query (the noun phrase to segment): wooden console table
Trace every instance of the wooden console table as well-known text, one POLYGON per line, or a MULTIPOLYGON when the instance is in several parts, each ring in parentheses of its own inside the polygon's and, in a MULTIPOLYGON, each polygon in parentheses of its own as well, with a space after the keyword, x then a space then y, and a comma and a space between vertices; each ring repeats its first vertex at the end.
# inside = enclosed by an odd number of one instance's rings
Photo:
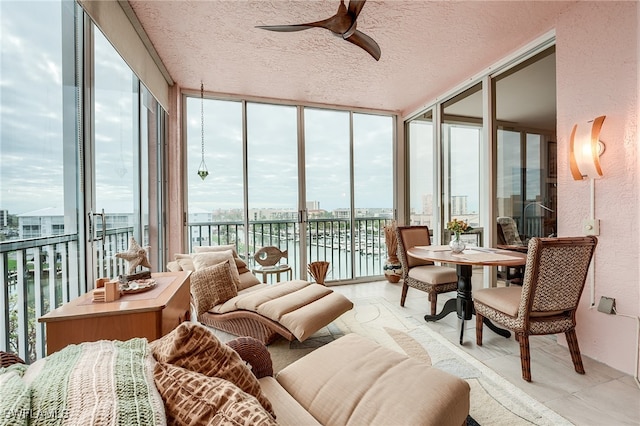
POLYGON ((37 320, 46 324, 46 343, 47 355, 57 351, 70 344, 106 339, 123 341, 136 337, 146 337, 150 342, 168 333, 183 321, 190 319, 190 271, 166 272, 151 274, 158 283, 157 288, 144 293, 125 295, 113 302, 92 302, 92 295, 91 291, 48 313, 37 320))

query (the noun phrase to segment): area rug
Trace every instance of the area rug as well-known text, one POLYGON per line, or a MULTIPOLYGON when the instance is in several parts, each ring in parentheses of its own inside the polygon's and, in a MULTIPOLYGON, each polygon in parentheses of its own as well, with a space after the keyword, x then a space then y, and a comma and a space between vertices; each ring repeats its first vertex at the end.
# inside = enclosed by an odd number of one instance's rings
POLYGON ((399 318, 386 311, 384 304, 369 304, 364 307, 344 315, 303 342, 291 342, 281 339, 268 346, 275 372, 317 348, 348 333, 354 332, 372 339, 385 346, 420 360, 426 364, 450 373, 466 380, 471 388, 469 425, 497 426, 538 425, 571 425, 571 423, 508 382, 483 364, 461 350, 436 332, 410 318, 399 318), (388 327, 389 323, 399 327, 388 327))

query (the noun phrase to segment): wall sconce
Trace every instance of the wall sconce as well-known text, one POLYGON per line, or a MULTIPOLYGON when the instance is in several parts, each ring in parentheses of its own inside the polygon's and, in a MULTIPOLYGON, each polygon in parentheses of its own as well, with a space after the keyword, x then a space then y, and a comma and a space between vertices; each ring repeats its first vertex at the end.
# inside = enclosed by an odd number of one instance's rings
POLYGON ((570 139, 570 168, 574 180, 582 180, 587 177, 596 178, 602 177, 603 173, 600 165, 599 156, 605 151, 605 145, 599 138, 602 125, 606 116, 600 116, 587 123, 591 125, 578 124, 574 125, 570 139))

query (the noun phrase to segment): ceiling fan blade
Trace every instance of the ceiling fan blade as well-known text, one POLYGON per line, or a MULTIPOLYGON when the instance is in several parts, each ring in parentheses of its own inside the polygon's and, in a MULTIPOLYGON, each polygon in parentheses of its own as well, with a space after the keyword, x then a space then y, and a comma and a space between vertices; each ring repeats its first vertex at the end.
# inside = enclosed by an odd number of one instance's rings
POLYGON ((353 19, 355 20, 358 16, 363 7, 364 7, 366 0, 350 0, 348 7, 348 11, 350 15, 352 15, 353 19))
POLYGON ((345 39, 346 40, 360 47, 366 51, 377 61, 381 58, 381 50, 379 46, 372 38, 358 30, 356 30, 353 34, 345 39))
POLYGON ((312 28, 314 28, 314 26, 303 24, 298 24, 296 25, 284 25, 262 26, 256 26, 256 28, 272 31, 281 32, 291 32, 300 31, 312 28))

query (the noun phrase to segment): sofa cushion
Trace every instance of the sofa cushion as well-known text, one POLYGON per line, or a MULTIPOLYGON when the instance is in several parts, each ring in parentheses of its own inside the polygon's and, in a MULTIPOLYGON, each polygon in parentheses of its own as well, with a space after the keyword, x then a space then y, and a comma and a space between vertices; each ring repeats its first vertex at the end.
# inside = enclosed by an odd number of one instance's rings
POLYGON ((381 346, 370 340, 354 334, 349 334, 312 352, 281 370, 275 378, 302 406, 322 424, 361 425, 385 425, 396 424, 400 418, 403 424, 413 424, 447 426, 458 426, 464 423, 469 412, 469 401, 470 387, 466 381, 437 369, 415 359, 381 346))
POLYGON ((277 381, 273 376, 267 376, 259 379, 262 390, 272 404, 275 412, 278 425, 285 426, 298 426, 303 425, 308 426, 321 424, 299 404, 277 381))
POLYGON ((229 381, 216 377, 210 377, 197 372, 172 365, 158 362, 154 370, 155 382, 164 402, 168 423, 172 424, 191 425, 276 425, 274 419, 264 408, 255 397, 245 392, 229 381))
POLYGON ((236 284, 233 279, 230 264, 233 261, 226 260, 225 262, 200 269, 192 273, 190 279, 191 285, 190 289, 193 299, 196 312, 198 316, 207 311, 213 307, 230 299, 237 295, 237 289, 236 284))
POLYGON ((161 338, 150 343, 151 350, 156 360, 160 362, 171 364, 212 377, 218 377, 230 381, 244 391, 256 397, 261 404, 271 415, 273 410, 270 402, 262 392, 258 380, 236 352, 225 344, 221 343, 211 331, 198 323, 190 322, 183 322, 175 329, 161 338))

